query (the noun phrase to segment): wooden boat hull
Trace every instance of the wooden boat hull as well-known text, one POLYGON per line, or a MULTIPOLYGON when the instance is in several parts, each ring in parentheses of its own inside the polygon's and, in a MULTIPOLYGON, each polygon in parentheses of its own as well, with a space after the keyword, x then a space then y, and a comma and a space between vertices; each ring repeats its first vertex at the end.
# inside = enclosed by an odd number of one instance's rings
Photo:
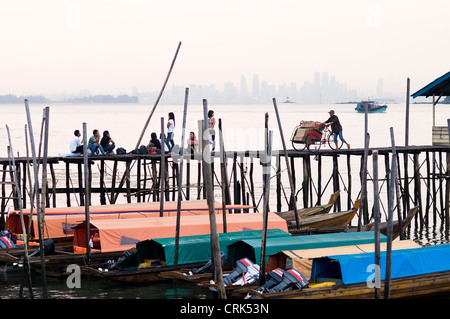
MULTIPOLYGON (((410 209, 406 218, 402 219, 402 231, 405 231, 410 224, 415 215, 417 214, 419 207, 414 207, 410 209)), ((397 220, 393 222, 393 239, 396 239, 399 235, 400 233, 399 224, 398 220, 397 220)), ((387 222, 382 222, 384 223, 380 223, 379 230, 380 228, 380 233, 387 235, 387 222)), ((373 223, 366 225, 364 228, 365 231, 373 231, 374 229, 374 223, 373 223)))
MULTIPOLYGON (((428 297, 437 295, 448 294, 450 291, 450 271, 441 272, 422 275, 391 279, 390 288, 390 298, 394 299, 403 298, 411 298, 428 297)), ((296 290, 285 292, 264 294, 260 294, 253 290, 249 289, 240 291, 241 296, 245 292, 253 293, 259 297, 265 299, 375 299, 374 288, 369 288, 365 282, 360 284, 342 285, 337 285, 325 287, 311 288, 307 288, 300 290, 296 290)), ((381 297, 384 293, 384 280, 381 283, 381 297)))
MULTIPOLYGON (((337 191, 331 195, 328 203, 324 205, 299 209, 297 211, 298 217, 301 218, 321 214, 328 214, 335 203, 339 195, 340 191, 337 191)), ((277 212, 276 214, 284 219, 288 222, 295 222, 295 214, 294 210, 290 210, 290 211, 281 212, 277 212)))
MULTIPOLYGON (((67 267, 72 264, 75 264, 82 267, 87 265, 87 258, 85 254, 65 253, 67 254, 59 254, 55 255, 45 256, 45 265, 46 275, 52 277, 64 277, 71 274, 71 272, 67 272, 67 267)), ((110 253, 95 253, 91 254, 90 263, 92 267, 104 267, 105 263, 109 260, 117 260, 124 252, 112 252, 110 253)), ((30 265, 35 269, 37 273, 41 274, 41 268, 40 257, 31 257, 30 260, 30 265)))
MULTIPOLYGON (((174 279, 173 276, 163 274, 170 273, 176 268, 173 266, 158 266, 138 269, 105 271, 101 271, 93 267, 83 266, 81 270, 82 275, 97 277, 104 279, 133 283, 147 283, 168 280, 174 279)), ((192 268, 178 270, 179 273, 188 272, 193 268, 197 268, 203 265, 205 263, 198 263, 190 265, 183 265, 183 267, 190 267, 192 268)), ((207 274, 201 274, 195 277, 199 280, 203 280, 211 277, 211 273, 207 274)))
POLYGON ((289 232, 292 234, 300 233, 305 230, 310 229, 317 229, 329 227, 341 227, 345 226, 349 224, 356 214, 357 210, 351 210, 349 211, 332 213, 327 215, 323 215, 313 216, 300 220, 300 228, 298 231, 295 225, 289 225, 289 232))
POLYGON ((299 225, 298 229, 296 223, 292 223, 288 226, 289 232, 293 234, 300 233, 306 229, 314 229, 326 227, 343 226, 348 225, 356 214, 358 210, 361 202, 357 200, 354 208, 348 211, 340 212, 336 212, 328 214, 324 214, 306 217, 299 220, 299 225))

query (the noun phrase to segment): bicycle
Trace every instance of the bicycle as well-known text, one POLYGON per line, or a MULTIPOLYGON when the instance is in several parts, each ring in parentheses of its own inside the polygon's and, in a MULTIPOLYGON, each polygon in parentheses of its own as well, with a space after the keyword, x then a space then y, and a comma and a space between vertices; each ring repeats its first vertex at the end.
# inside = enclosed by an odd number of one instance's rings
MULTIPOLYGON (((335 149, 334 135, 328 127, 324 123, 315 121, 304 121, 302 120, 299 125, 294 128, 291 138, 293 148, 297 151, 303 151, 306 147, 310 152, 314 153, 318 152, 322 145, 323 144, 327 144, 331 149, 335 149)), ((344 141, 338 140, 338 150, 342 147, 344 141)))

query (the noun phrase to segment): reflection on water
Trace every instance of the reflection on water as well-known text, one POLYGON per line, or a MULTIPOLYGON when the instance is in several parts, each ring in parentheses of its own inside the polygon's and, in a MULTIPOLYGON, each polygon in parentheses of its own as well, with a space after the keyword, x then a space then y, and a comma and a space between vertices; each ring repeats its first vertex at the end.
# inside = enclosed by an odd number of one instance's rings
MULTIPOLYGON (((182 281, 168 281, 149 284, 134 284, 111 281, 88 277, 82 277, 81 282, 81 288, 68 288, 66 284, 66 278, 57 278, 47 277, 47 294, 49 299, 162 299, 207 298, 211 297, 197 292, 194 284, 182 281)), ((14 299, 19 298, 20 283, 22 272, 18 269, 8 268, 8 271, 1 271, 0 276, 0 299, 14 299)), ((38 299, 42 297, 42 287, 41 276, 34 273, 32 277, 34 298, 38 299)), ((24 287, 23 292, 23 297, 29 297, 29 292, 28 287, 24 287)))

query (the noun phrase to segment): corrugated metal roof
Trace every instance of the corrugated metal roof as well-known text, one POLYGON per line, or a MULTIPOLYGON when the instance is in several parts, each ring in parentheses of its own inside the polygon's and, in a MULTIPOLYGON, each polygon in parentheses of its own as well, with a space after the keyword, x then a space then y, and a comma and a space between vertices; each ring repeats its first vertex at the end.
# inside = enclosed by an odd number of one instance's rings
POLYGON ((433 81, 412 95, 413 99, 419 96, 423 96, 428 97, 433 95, 434 94, 437 96, 450 96, 450 71, 442 76, 433 81))

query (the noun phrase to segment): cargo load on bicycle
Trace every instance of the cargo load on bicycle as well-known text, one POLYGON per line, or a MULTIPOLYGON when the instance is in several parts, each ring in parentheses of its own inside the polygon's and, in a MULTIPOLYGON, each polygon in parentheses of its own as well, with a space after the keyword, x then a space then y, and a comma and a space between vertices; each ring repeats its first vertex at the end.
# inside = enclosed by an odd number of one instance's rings
POLYGON ((297 143, 308 144, 313 143, 316 141, 320 141, 322 137, 322 131, 325 125, 321 122, 315 121, 304 121, 302 120, 298 126, 294 129, 291 140, 293 143, 297 143))
POLYGON ((326 142, 325 136, 328 131, 324 123, 316 121, 306 121, 302 120, 299 125, 295 127, 292 134, 291 141, 293 148, 298 151, 303 151, 306 147, 309 151, 316 152, 320 149, 321 145, 326 142))

